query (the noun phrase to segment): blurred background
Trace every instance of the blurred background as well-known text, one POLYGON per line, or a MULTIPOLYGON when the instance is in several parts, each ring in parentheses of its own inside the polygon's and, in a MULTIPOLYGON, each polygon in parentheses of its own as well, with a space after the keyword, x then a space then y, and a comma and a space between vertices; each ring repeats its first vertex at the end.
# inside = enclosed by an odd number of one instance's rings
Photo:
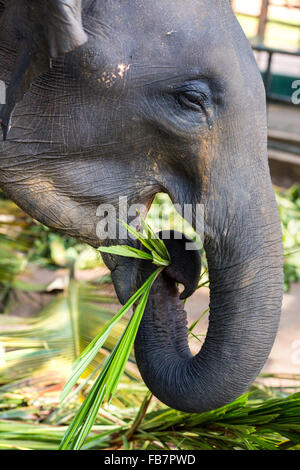
MULTIPOLYGON (((51 394, 51 407, 58 399, 55 393, 70 373, 72 361, 119 308, 110 279, 109 273, 103 264, 99 252, 70 238, 66 238, 31 219, 0 192, 0 419, 4 417, 1 411, 1 399, 10 391, 30 386, 40 398, 46 392, 51 394), (53 385, 49 393, 49 381, 53 385)), ((232 6, 240 23, 251 43, 266 87, 268 109, 269 135, 269 162, 281 218, 285 253, 285 289, 282 318, 279 333, 271 355, 263 373, 280 387, 298 383, 300 378, 300 130, 300 1, 234 0, 232 6)), ((205 335, 208 320, 209 288, 203 285, 186 304, 190 324, 204 314, 197 327, 192 348, 198 349, 205 335)), ((181 218, 176 214, 167 195, 158 195, 148 217, 149 224, 158 229, 163 228, 171 216, 173 226, 177 228, 181 218)), ((93 364, 97 368, 121 333, 122 325, 113 334, 93 364)), ((127 377, 138 378, 133 356, 126 372, 127 377)), ((5 417, 24 416, 13 404, 10 411, 5 409, 5 417)), ((194 236, 189 227, 187 233, 194 236)), ((44 410, 48 406, 43 402, 44 410)))

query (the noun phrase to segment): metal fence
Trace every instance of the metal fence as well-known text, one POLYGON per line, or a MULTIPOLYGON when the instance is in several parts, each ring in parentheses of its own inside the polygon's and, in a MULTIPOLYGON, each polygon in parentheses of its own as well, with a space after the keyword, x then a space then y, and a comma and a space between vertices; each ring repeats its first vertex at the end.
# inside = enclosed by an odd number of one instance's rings
POLYGON ((279 19, 274 18, 270 18, 270 15, 269 15, 271 7, 276 7, 285 9, 296 12, 300 11, 300 0, 281 1, 279 0, 275 1, 269 0, 260 0, 260 4, 258 14, 249 13, 249 0, 241 1, 236 0, 232 0, 231 3, 235 13, 257 19, 258 24, 257 25, 256 38, 258 43, 264 43, 265 39, 266 31, 267 27, 270 22, 276 25, 286 26, 291 28, 295 28, 299 30, 299 34, 298 47, 300 51, 300 24, 298 23, 290 22, 279 19))

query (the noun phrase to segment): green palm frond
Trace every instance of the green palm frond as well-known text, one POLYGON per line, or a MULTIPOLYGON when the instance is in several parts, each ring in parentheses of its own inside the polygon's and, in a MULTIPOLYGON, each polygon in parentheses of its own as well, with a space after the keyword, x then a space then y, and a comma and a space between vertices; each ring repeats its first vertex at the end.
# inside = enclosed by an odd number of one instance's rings
MULTIPOLYGON (((113 316, 118 306, 117 298, 109 296, 105 290, 105 285, 96 290, 93 286, 78 282, 74 300, 74 290, 56 295, 52 301, 33 318, 22 318, 4 315, 0 316, 0 344, 2 352, 0 363, 0 383, 5 383, 23 378, 45 370, 61 370, 67 378, 71 370, 71 365, 77 356, 78 346, 82 349, 87 346, 96 334, 113 316), (77 309, 75 319, 73 310, 77 309)), ((126 320, 122 320, 114 329, 103 350, 99 354, 92 363, 90 370, 98 365, 112 349, 125 328, 126 320)), ((73 290, 75 281, 71 284, 73 290)))

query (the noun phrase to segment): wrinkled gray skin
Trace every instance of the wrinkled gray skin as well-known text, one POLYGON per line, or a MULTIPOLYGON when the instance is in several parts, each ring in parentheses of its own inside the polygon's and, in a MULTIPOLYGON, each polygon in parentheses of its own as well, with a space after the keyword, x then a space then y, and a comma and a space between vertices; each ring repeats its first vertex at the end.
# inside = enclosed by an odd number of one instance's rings
MULTIPOLYGON (((0 78, 9 83, 13 76, 15 85, 10 88, 9 104, 2 111, 2 127, 7 140, 0 143, 0 186, 25 211, 46 225, 96 246, 100 243, 96 235, 97 206, 104 203, 117 205, 119 196, 127 196, 130 204, 150 204, 157 192, 167 192, 175 204, 204 204, 205 222, 204 245, 208 261, 211 293, 209 331, 200 353, 193 358, 187 344, 186 316, 177 289, 176 276, 161 275, 154 285, 135 345, 137 361, 145 382, 157 397, 171 407, 190 412, 199 412, 215 408, 232 401, 246 390, 261 370, 271 350, 278 326, 282 295, 282 250, 280 224, 270 179, 267 156, 265 95, 263 85, 250 47, 233 14, 228 0, 154 0, 142 2, 134 0, 83 0, 82 17, 87 43, 79 21, 71 17, 60 26, 58 13, 49 29, 44 27, 53 20, 51 12, 40 16, 41 1, 0 0, 2 23, 0 30, 0 78), (12 27, 4 6, 18 4, 19 28, 25 28, 25 47, 18 45, 23 36, 12 27), (23 10, 27 3, 34 5, 35 15, 27 17, 23 10), (36 48, 30 56, 30 68, 23 67, 31 47, 36 48), (49 57, 54 57, 51 70, 47 72, 49 57), (9 133, 8 121, 14 106, 9 133), (43 28, 34 21, 46 21, 43 28), (66 37, 71 39, 64 49, 66 37)), ((119 297, 124 302, 151 268, 140 268, 136 262, 105 256, 119 297)), ((189 268, 183 255, 181 279, 189 268)))

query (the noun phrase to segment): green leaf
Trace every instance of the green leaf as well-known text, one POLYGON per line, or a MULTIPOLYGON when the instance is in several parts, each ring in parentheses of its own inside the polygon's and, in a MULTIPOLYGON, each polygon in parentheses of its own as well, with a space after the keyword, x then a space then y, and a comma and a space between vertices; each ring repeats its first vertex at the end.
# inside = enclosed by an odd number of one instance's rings
POLYGON ((72 449, 76 450, 80 448, 94 423, 101 405, 104 399, 111 400, 114 394, 123 373, 136 336, 141 319, 145 309, 151 287, 157 275, 161 272, 161 267, 152 274, 139 290, 128 302, 88 347, 76 362, 75 366, 75 370, 72 376, 65 386, 62 397, 65 398, 83 371, 93 359, 93 355, 97 352, 96 348, 105 341, 113 324, 136 302, 137 297, 142 297, 134 312, 124 332, 107 360, 103 369, 99 375, 68 429, 68 430, 60 445, 60 450, 72 449))
POLYGON ((101 247, 97 248, 100 252, 104 252, 120 256, 137 258, 139 259, 143 259, 152 261, 153 260, 153 256, 152 256, 148 253, 142 251, 138 249, 125 245, 117 245, 119 246, 101 247))
POLYGON ((79 378, 94 358, 107 339, 113 328, 143 294, 147 286, 151 285, 157 275, 158 271, 155 271, 141 287, 127 302, 119 311, 105 326, 101 331, 91 342, 80 355, 73 364, 73 371, 72 375, 65 385, 61 395, 61 401, 65 400, 68 395, 79 378))
POLYGON ((161 258, 166 260, 170 262, 171 258, 169 253, 162 239, 161 240, 158 236, 146 222, 141 215, 139 211, 137 211, 141 220, 141 224, 146 233, 147 239, 149 243, 152 247, 152 251, 156 252, 161 258))

